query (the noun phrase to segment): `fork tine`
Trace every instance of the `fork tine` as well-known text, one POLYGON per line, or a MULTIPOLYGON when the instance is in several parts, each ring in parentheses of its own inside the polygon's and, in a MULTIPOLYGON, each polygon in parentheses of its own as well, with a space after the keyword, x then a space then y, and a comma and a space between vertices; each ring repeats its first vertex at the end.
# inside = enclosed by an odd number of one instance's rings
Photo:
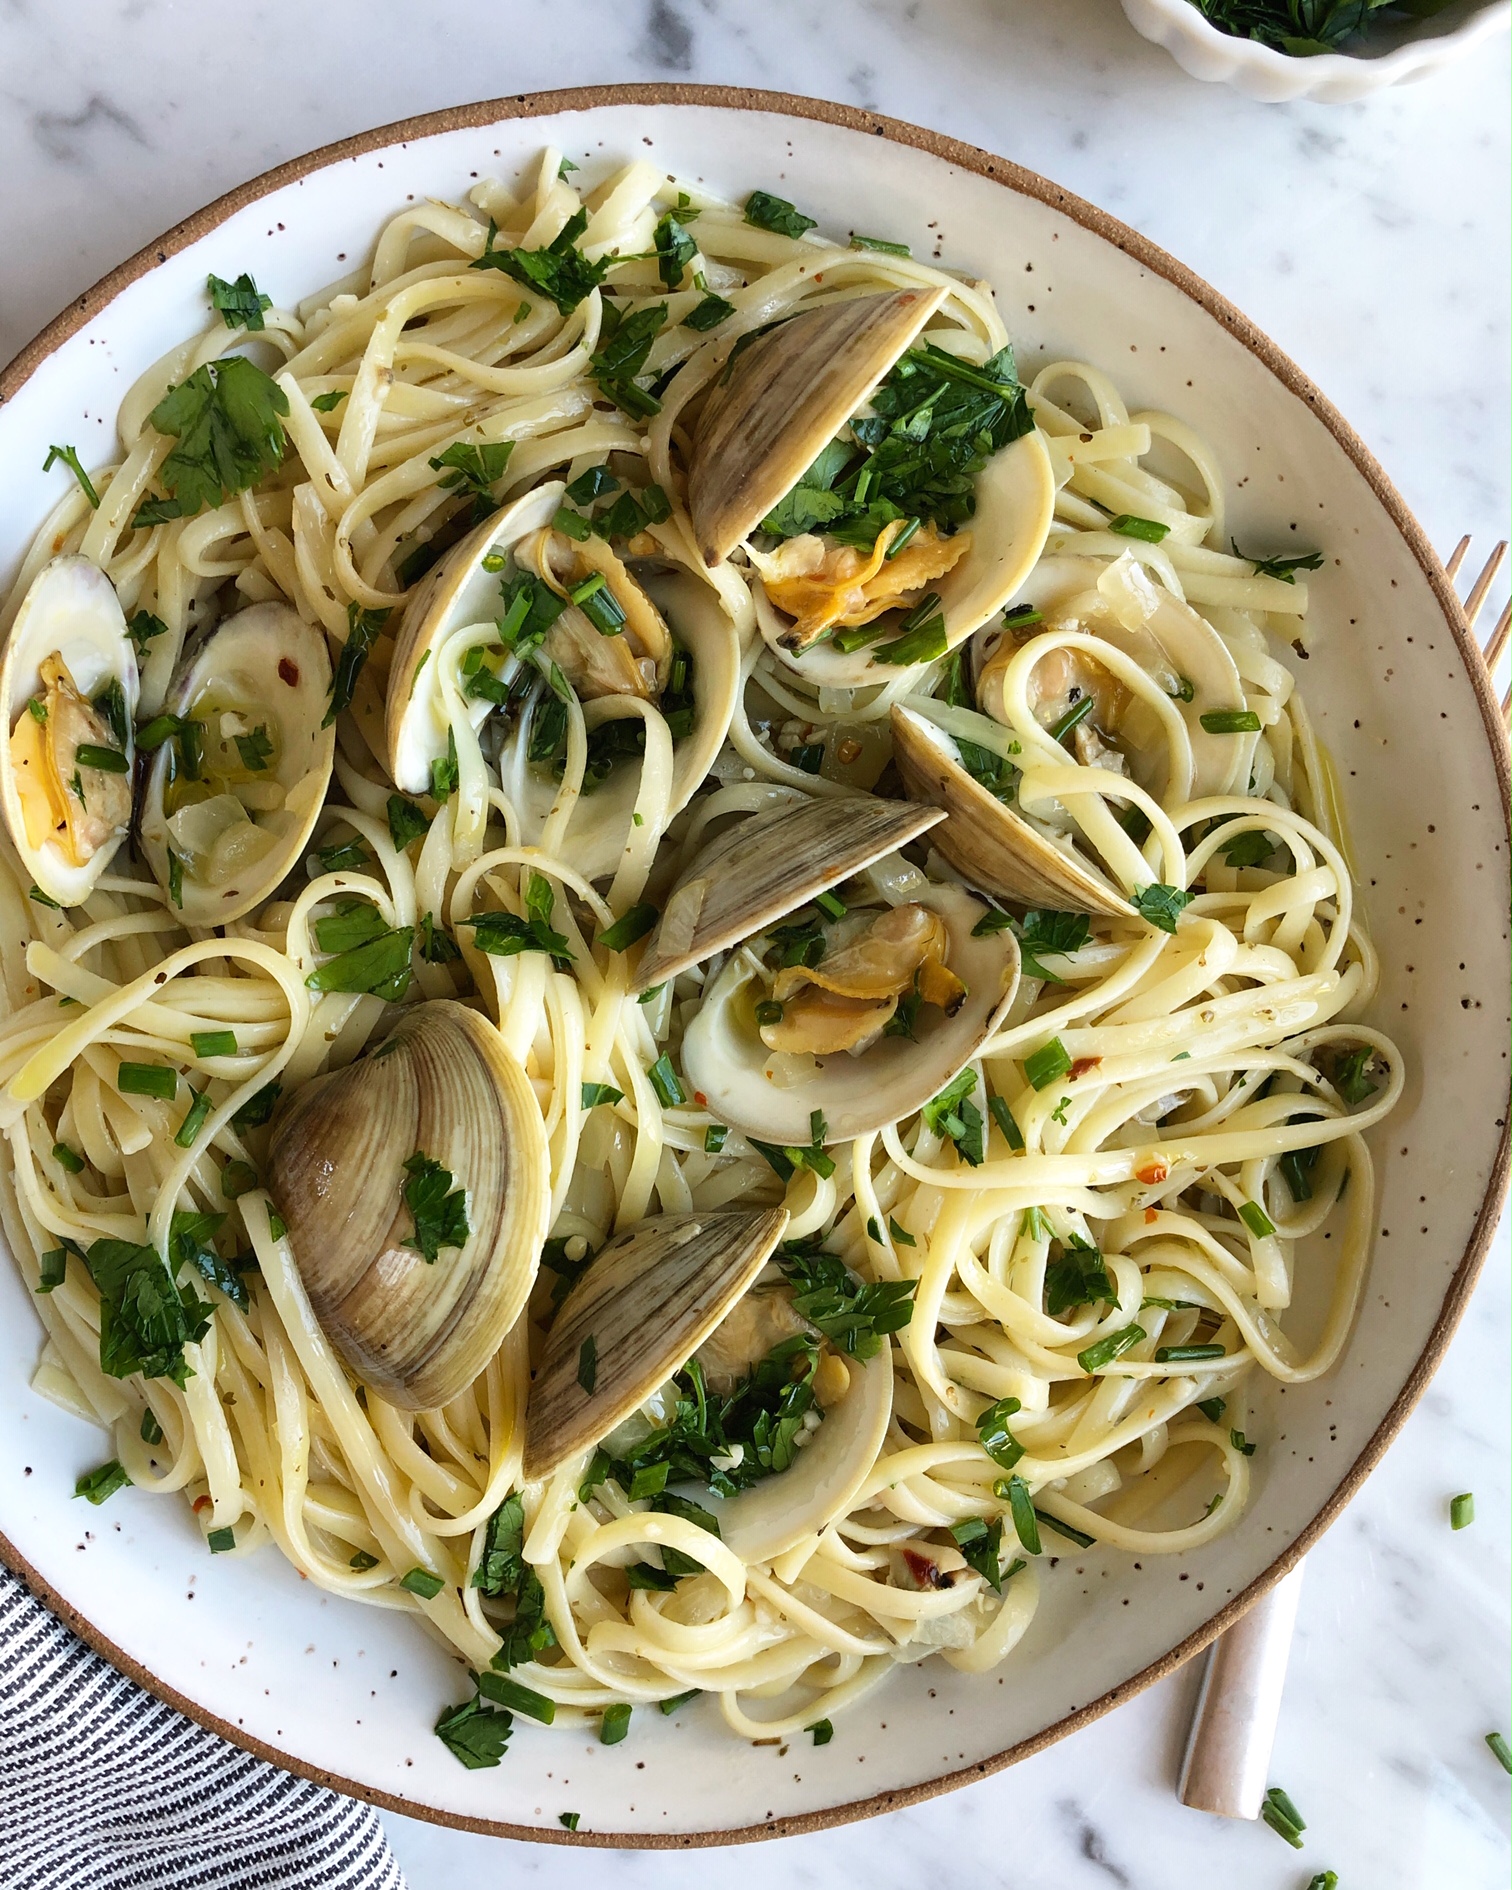
POLYGON ((1489 670, 1494 670, 1507 645, 1512 627, 1512 600, 1505 606, 1485 646, 1484 657, 1489 670))
POLYGON ((1507 541, 1500 541, 1494 548, 1480 574, 1464 600, 1464 610, 1468 625, 1472 628, 1508 549, 1507 541))
POLYGON ((1459 542, 1452 554, 1447 558, 1445 566, 1446 574, 1451 581, 1455 578, 1471 543, 1471 537, 1468 533, 1459 542))

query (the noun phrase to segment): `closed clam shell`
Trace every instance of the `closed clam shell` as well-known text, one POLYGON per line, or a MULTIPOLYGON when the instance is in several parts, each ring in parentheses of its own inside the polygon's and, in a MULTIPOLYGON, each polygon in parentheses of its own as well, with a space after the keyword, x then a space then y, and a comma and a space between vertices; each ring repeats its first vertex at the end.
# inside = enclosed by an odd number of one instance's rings
POLYGON ((704 403, 689 468, 688 505, 698 549, 710 567, 724 560, 787 493, 883 379, 944 299, 944 286, 913 287, 834 302, 791 318, 741 351, 704 403))
POLYGON ((946 819, 931 835, 931 845, 972 884, 992 894, 1029 907, 1123 917, 1135 916, 1131 904, 1106 880, 1043 837, 1034 827, 981 786, 959 763, 951 739, 915 711, 895 703, 891 712, 894 758, 909 795, 946 811, 946 819))
POLYGON ((541 1480, 567 1459, 604 1438, 689 1359, 748 1288, 780 1240, 790 1218, 784 1208, 759 1212, 727 1211, 665 1215, 642 1221, 609 1241, 562 1304, 551 1327, 528 1403, 523 1473, 527 1481, 541 1480))
POLYGON ((436 1000, 413 1007, 375 1054, 304 1086, 274 1121, 267 1178, 311 1303, 323 1328, 358 1378, 392 1403, 411 1409, 437 1409, 459 1394, 486 1365, 524 1307, 534 1277, 549 1217, 549 1155, 539 1108, 524 1071, 489 1021, 456 1001, 436 1000), (460 1248, 444 1247, 431 1263, 411 1244, 415 1221, 405 1201, 406 1161, 418 1153, 439 1163, 466 1194, 467 1237, 460 1248))
POLYGON ((753 816, 721 832, 702 849, 677 881, 636 969, 632 990, 642 991, 766 928, 814 897, 932 828, 943 816, 931 807, 867 796, 843 799, 807 800, 753 816))

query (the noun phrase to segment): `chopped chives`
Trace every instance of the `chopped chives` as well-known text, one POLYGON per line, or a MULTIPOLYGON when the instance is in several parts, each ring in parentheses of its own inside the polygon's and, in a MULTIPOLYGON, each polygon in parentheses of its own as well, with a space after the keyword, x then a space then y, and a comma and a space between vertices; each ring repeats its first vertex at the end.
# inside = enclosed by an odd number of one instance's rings
POLYGON ((131 1484, 131 1479, 122 1465, 117 1460, 111 1460, 76 1480, 74 1498, 83 1498, 94 1506, 99 1506, 118 1490, 131 1484))
POLYGON ((42 1253, 40 1265, 39 1284, 35 1291, 40 1294, 50 1293, 65 1282, 68 1248, 61 1247, 42 1253))
POLYGON ((663 1715, 669 1716, 689 1701, 699 1696, 701 1689, 693 1688, 683 1693, 658 1702, 659 1709, 663 1715))
POLYGON ((630 1703, 620 1702, 607 1707, 603 1712, 600 1729, 600 1742, 605 1745, 612 1745, 622 1742, 626 1737, 630 1728, 632 1709, 630 1703))
POLYGON ((177 1091, 178 1077, 174 1071, 159 1065, 123 1061, 118 1065, 117 1086, 120 1093, 150 1096, 164 1100, 172 1100, 177 1091))
POLYGON ((876 640, 884 634, 886 627, 879 622, 837 631, 831 637, 832 644, 843 653, 850 654, 876 640))
POLYGON ((1451 1527, 1457 1531, 1470 1526, 1475 1521, 1475 1505, 1473 1493, 1466 1492, 1452 1497, 1450 1505, 1450 1513, 1451 1527))
POLYGON ((1155 1355, 1156 1362, 1162 1364, 1170 1363, 1176 1364, 1220 1359, 1226 1357, 1225 1348, 1220 1344, 1205 1343, 1157 1347, 1155 1355))
POLYGON ((1071 1069, 1073 1061, 1060 1038, 1056 1037, 1024 1060, 1025 1074, 1034 1090, 1040 1091, 1071 1069))
POLYGON ((30 887, 28 897, 34 902, 54 910, 61 910, 60 903, 45 893, 34 884, 30 887))
POLYGON ((1216 1424, 1223 1415, 1226 1407, 1226 1401, 1222 1396, 1198 1401, 1195 1407, 1209 1421, 1216 1424))
POLYGON ((581 1813, 574 1811, 569 1811, 558 1814, 558 1822, 565 1829, 571 1832, 576 1832, 579 1827, 581 1813))
POLYGON ((1215 734, 1230 734, 1259 732, 1261 723, 1257 713, 1247 710, 1223 710, 1204 713, 1199 718, 1204 731, 1215 734))
POLYGON ((183 1117, 174 1140, 180 1149, 192 1147, 198 1132, 204 1128, 204 1120, 210 1113, 210 1096, 201 1090, 189 1106, 189 1113, 183 1117))
POLYGON ((258 1187, 259 1181, 256 1171, 250 1164, 239 1160, 233 1160, 226 1163, 221 1172, 221 1190, 225 1199, 234 1200, 258 1187))
POLYGON ((236 1545, 235 1534, 231 1527, 209 1530, 206 1539, 208 1548, 212 1554, 225 1553, 234 1549, 236 1545))
POLYGON ((548 1725, 555 1721, 556 1703, 546 1696, 503 1673, 488 1671, 479 1674, 477 1681, 479 1693, 493 1703, 548 1725))
POLYGON ((920 518, 915 516, 908 519, 889 544, 884 555, 884 561, 890 561, 895 557, 909 544, 920 529, 922 522, 920 518))
POLYGON ((687 1102, 686 1094, 667 1054, 663 1053, 649 1069, 647 1075, 659 1100, 664 1107, 674 1107, 687 1102))
POLYGON ((191 1044, 197 1057, 213 1057, 237 1055, 238 1047, 234 1031, 230 1030, 191 1032, 191 1044))
POLYGON ((163 1442, 164 1433, 154 1412, 149 1406, 143 1413, 139 1427, 139 1437, 150 1446, 163 1442))
POLYGON ((1144 1330, 1136 1324, 1123 1328, 1077 1353, 1077 1362, 1085 1373, 1094 1374, 1104 1368, 1146 1337, 1144 1330))
POLYGON ((724 1125, 715 1123, 706 1128, 704 1140, 704 1149, 707 1154, 718 1154, 723 1150, 730 1130, 724 1125))
POLYGON ((367 1572, 379 1565, 379 1558, 366 1551, 358 1549, 350 1558, 348 1566, 356 1572, 367 1572))
POLYGON ((847 909, 843 901, 830 892, 826 891, 818 894, 814 902, 826 916, 834 920, 838 920, 846 915, 847 909))
POLYGON ((1494 1731, 1485 1735, 1485 1742, 1505 1771, 1512 1774, 1512 1748, 1509 1748, 1507 1739, 1499 1732, 1494 1731))
POLYGON ((1036 1508, 1034 1513, 1039 1523, 1051 1529, 1081 1548, 1095 1547, 1096 1538, 1074 1527, 1043 1510, 1036 1508))
POLYGON ((623 1100, 623 1092, 612 1085, 586 1081, 581 1084, 581 1106, 586 1110, 605 1104, 613 1104, 623 1100))
POLYGON ((1287 1794, 1280 1787, 1273 1787, 1266 1792, 1260 1815, 1267 1825, 1295 1849, 1303 1848, 1302 1832, 1306 1829, 1305 1822, 1287 1794))
POLYGON ((1275 1235, 1276 1229, 1263 1208, 1258 1203, 1246 1201, 1240 1205, 1238 1210, 1240 1218, 1251 1233, 1259 1240, 1275 1235))
POLYGON ((1128 514, 1119 514, 1108 522, 1107 529, 1111 532, 1153 544, 1159 544, 1169 533, 1170 527, 1163 523, 1128 514))
POLYGON ((1310 1880, 1306 1890, 1338 1890, 1339 1879, 1337 1873, 1331 1870, 1316 1873, 1310 1880))
POLYGON ((915 1247, 917 1243, 915 1237, 901 1226, 895 1218, 890 1216, 888 1223, 889 1231, 896 1243, 904 1246, 915 1247))
POLYGON ((567 506, 558 508, 552 522, 553 529, 576 541, 585 541, 592 533, 592 522, 587 516, 567 506))
POLYGON ((75 760, 78 766, 104 773, 127 774, 130 766, 127 756, 119 750, 106 746, 94 744, 79 744, 75 751, 75 760))
POLYGON ((1053 740, 1061 743, 1084 720, 1091 715, 1095 706, 1095 698, 1090 695, 1085 695, 1051 726, 1048 732, 1053 740))
POLYGON ((66 1144, 59 1142, 54 1145, 52 1151, 53 1158, 70 1174, 78 1174, 85 1168, 84 1158, 66 1144))
POLYGON ((989 1098, 989 1112, 1002 1133, 1011 1151, 1022 1152, 1025 1147, 1023 1136, 1005 1100, 997 1095, 989 1098))
POLYGON ((445 1585, 443 1578, 420 1566, 414 1566, 400 1580, 400 1586, 423 1599, 432 1599, 439 1594, 445 1585))

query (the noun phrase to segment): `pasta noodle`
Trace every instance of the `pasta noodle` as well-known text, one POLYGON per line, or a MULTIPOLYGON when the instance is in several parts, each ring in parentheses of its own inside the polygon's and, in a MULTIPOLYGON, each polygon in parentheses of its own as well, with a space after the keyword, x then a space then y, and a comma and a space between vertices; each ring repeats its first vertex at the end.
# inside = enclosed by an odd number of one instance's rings
MULTIPOLYGON (((1055 477, 1054 521, 1017 613, 973 640, 979 707, 959 696, 960 660, 942 655, 845 687, 784 660, 755 553, 707 566, 685 507, 692 420, 739 342, 796 313, 895 288, 942 291, 926 340, 970 368, 998 359, 1009 338, 990 286, 895 254, 760 222, 639 162, 587 189, 550 149, 523 193, 487 180, 463 204, 410 206, 381 232, 370 265, 302 304, 185 340, 121 402, 118 459, 55 505, 23 563, 0 628, 53 558, 78 554, 108 576, 128 617, 159 624, 141 646, 139 718, 158 716, 199 633, 242 606, 285 604, 340 649, 357 635, 374 645, 336 724, 332 783, 295 872, 241 919, 190 928, 160 883, 124 851, 78 907, 42 898, 14 844, 3 847, 0 1219, 45 1329, 36 1390, 105 1427, 131 1484, 188 1499, 212 1549, 252 1556, 267 1542, 327 1592, 416 1615, 473 1670, 507 1678, 487 1699, 571 1725, 706 1691, 738 1737, 779 1739, 854 1707, 899 1663, 934 1654, 972 1674, 1002 1663, 1032 1626, 1045 1557, 1072 1544, 1140 1555, 1189 1551, 1241 1523, 1250 1480, 1247 1387, 1325 1374, 1347 1341, 1368 1263, 1374 1182, 1363 1134, 1397 1103, 1403 1059, 1366 1017, 1378 983, 1321 750, 1278 648, 1307 645, 1305 584, 1225 550, 1224 478, 1208 445, 1176 417, 1130 410, 1106 374, 1074 360, 1042 366, 1025 395, 1055 477), (1056 931, 1015 916, 1024 970, 1010 1006, 966 1064, 980 1146, 943 1109, 909 1110, 808 1162, 771 1158, 656 1069, 671 1068, 725 957, 637 995, 632 952, 605 950, 597 935, 664 890, 720 822, 867 794, 888 767, 895 708, 1014 772, 1017 807, 1062 848, 1101 862, 1117 885, 1170 897, 1056 931), (769 1557, 743 1559, 692 1506, 626 1487, 580 1452, 539 1483, 522 1481, 527 1394, 557 1293, 608 1238, 649 1215, 784 1203, 789 1251, 843 1260, 849 1291, 891 1287, 908 1320, 883 1337, 892 1413, 846 1507, 769 1557), (441 1409, 411 1412, 358 1381, 321 1323, 265 1177, 272 1100, 373 1050, 414 1000, 460 996, 486 1013, 529 1078, 549 1151, 551 1247, 525 1314, 475 1381, 441 1409), (647 502, 626 550, 715 612, 735 662, 724 720, 682 725, 668 695, 565 695, 555 768, 510 773, 468 687, 501 638, 492 614, 450 636, 435 660, 456 775, 396 826, 383 710, 396 644, 383 622, 473 517, 605 465, 647 502), (282 464, 190 517, 152 511, 171 442, 150 420, 171 388, 236 354, 260 361, 287 403, 282 464), (208 1299, 179 1371, 113 1373, 98 1242, 151 1248, 208 1299), (1138 637, 1152 608, 1190 606, 1238 676, 1235 787, 1207 791, 1202 740, 1138 637), (357 903, 418 940, 397 992, 320 987, 322 925, 357 903), (478 264, 494 251, 567 252, 601 275, 564 313, 550 286, 478 264), (1285 1317, 1325 1222, 1332 1236, 1325 1313, 1305 1345, 1285 1317), (542 884, 560 949, 485 950, 478 914, 532 924, 542 884), (606 374, 604 350, 653 306, 667 309, 629 383, 606 374), (1102 691, 1156 759, 1138 779, 1107 752, 1102 691), (1044 714, 1055 676, 1071 707, 1098 698, 1073 738, 1044 714), (667 217, 694 248, 664 273, 667 217), (175 1073, 154 1092, 121 1075, 145 1064, 175 1073)), ((862 903, 899 909, 954 873, 927 839, 856 874, 862 903)), ((655 1391, 615 1451, 670 1423, 688 1380, 655 1391)), ((801 1456, 831 1420, 815 1405, 788 1454, 801 1456)))

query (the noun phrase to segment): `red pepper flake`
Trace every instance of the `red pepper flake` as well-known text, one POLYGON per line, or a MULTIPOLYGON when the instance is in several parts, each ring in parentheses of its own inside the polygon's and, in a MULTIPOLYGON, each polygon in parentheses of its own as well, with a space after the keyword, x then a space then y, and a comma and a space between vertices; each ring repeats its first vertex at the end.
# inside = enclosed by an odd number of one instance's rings
POLYGON ((701 1091, 694 1090, 694 1101, 696 1105, 701 1108, 707 1106, 707 1096, 701 1091))
POLYGON ((1155 1185, 1163 1182, 1168 1178, 1169 1168, 1162 1158, 1155 1157, 1136 1170, 1136 1178, 1145 1185, 1155 1185))
POLYGON ((195 1513, 199 1513, 213 1506, 212 1498, 207 1494, 203 1494, 193 1500, 192 1509, 195 1513))
POLYGON ((1068 1080, 1075 1081, 1085 1074, 1098 1067, 1102 1061, 1101 1057, 1087 1057, 1078 1059, 1072 1064, 1068 1074, 1068 1080))
POLYGON ((1158 1212, 1152 1207, 1148 1207, 1144 1212, 1144 1220, 1147 1225, 1155 1223, 1158 1219, 1158 1212))
POLYGON ((297 685, 300 679, 300 672, 296 663, 288 657, 282 657, 277 666, 277 673, 283 682, 292 687, 297 685))

